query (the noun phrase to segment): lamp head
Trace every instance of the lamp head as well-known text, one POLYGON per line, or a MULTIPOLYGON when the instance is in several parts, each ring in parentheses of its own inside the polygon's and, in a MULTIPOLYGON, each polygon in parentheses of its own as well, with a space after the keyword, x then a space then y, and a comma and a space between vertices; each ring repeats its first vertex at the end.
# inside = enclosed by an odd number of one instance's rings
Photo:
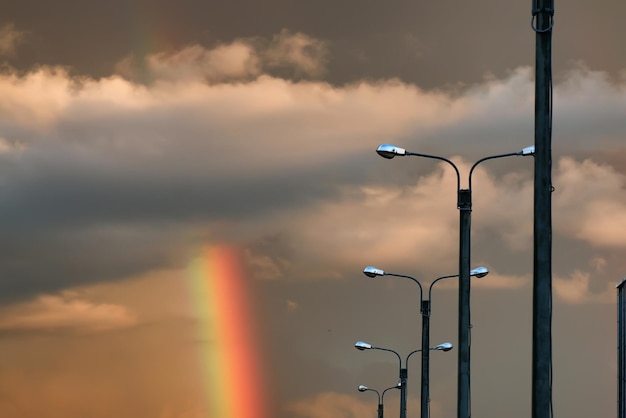
POLYGON ((367 266, 363 271, 363 273, 367 276, 371 278, 373 278, 377 276, 384 276, 385 274, 386 273, 382 270, 371 266, 367 266))
POLYGON ((372 347, 372 345, 368 343, 361 341, 357 341, 359 342, 355 343, 355 348, 362 351, 367 349, 371 349, 372 347))
POLYGON ((367 391, 368 389, 368 387, 364 385, 359 385, 358 387, 358 391, 361 392, 367 391))
POLYGON ((448 342, 444 342, 444 343, 438 345, 433 349, 446 352, 452 350, 453 346, 453 344, 448 342))
POLYGON ((380 156, 387 159, 391 159, 397 156, 402 156, 406 155, 406 149, 398 147, 394 145, 388 144, 381 144, 376 151, 380 156))
POLYGON ((534 155, 535 153, 535 146, 533 145, 525 148, 521 151, 521 155, 523 156, 530 155, 534 155))
POLYGON ((489 272, 489 270, 485 267, 481 267, 483 266, 479 267, 478 267, 470 271, 470 276, 474 277, 479 278, 485 277, 489 272))

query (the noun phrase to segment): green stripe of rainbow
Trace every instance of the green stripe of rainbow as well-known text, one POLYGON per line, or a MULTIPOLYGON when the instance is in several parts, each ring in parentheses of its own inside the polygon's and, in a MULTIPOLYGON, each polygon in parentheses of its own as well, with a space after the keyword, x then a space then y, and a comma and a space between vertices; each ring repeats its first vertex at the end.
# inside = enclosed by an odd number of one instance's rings
POLYGON ((204 250, 201 256, 191 262, 189 268, 196 311, 200 321, 200 337, 204 345, 202 362, 207 386, 208 407, 209 411, 208 418, 266 418, 267 414, 262 393, 264 385, 261 379, 259 349, 253 337, 255 328, 250 310, 250 296, 245 281, 237 248, 225 246, 214 246, 204 250))

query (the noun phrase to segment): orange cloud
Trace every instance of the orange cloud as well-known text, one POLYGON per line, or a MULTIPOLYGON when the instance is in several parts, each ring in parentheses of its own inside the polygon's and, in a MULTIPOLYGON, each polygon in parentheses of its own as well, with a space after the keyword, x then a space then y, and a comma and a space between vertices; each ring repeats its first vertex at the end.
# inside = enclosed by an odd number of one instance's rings
POLYGON ((58 296, 52 295, 39 296, 33 301, 3 308, 0 318, 0 331, 33 332, 42 332, 69 331, 84 334, 131 327, 138 323, 138 318, 128 308, 113 304, 96 304, 82 298, 70 292, 66 292, 58 296))
POLYGON ((616 297, 615 285, 611 283, 605 285, 605 289, 600 292, 592 292, 590 286, 592 278, 590 274, 580 271, 575 271, 569 278, 557 277, 553 277, 553 288, 556 296, 560 299, 568 303, 615 303, 616 297))
POLYGON ((347 418, 358 418, 371 415, 375 408, 376 403, 362 401, 353 396, 340 394, 332 392, 325 392, 317 395, 311 398, 296 401, 290 404, 286 407, 287 411, 293 413, 295 417, 302 418, 334 418, 339 416, 347 418))
POLYGON ((284 28, 280 33, 274 36, 272 42, 263 54, 268 66, 293 66, 298 73, 302 73, 311 76, 320 76, 325 73, 328 53, 326 43, 302 33, 292 33, 284 28))
POLYGON ((609 166, 595 162, 589 159, 579 162, 571 158, 562 158, 559 162, 555 178, 553 182, 555 186, 554 201, 555 217, 555 226, 559 231, 583 240, 597 247, 620 248, 626 247, 626 237, 622 232, 626 227, 626 197, 623 192, 626 181, 626 177, 609 166))
POLYGON ((4 308, 0 315, 0 348, 11 364, 0 369, 0 417, 43 418, 81 417, 106 418, 114 416, 122 418, 150 417, 161 418, 206 418, 206 395, 202 377, 198 372, 202 357, 201 348, 197 342, 197 326, 191 318, 184 283, 171 272, 158 272, 125 281, 87 286, 37 298, 32 301, 4 308))
POLYGON ((9 23, 4 25, 0 29, 0 56, 13 55, 16 51, 17 46, 24 40, 25 36, 25 32, 19 31, 15 28, 15 25, 9 23))
POLYGON ((212 82, 218 82, 255 77, 260 74, 261 70, 259 58, 253 46, 242 41, 236 41, 230 44, 218 46, 212 50, 208 50, 198 45, 193 45, 171 54, 161 53, 147 57, 147 64, 153 76, 162 80, 180 80, 206 79, 212 82))

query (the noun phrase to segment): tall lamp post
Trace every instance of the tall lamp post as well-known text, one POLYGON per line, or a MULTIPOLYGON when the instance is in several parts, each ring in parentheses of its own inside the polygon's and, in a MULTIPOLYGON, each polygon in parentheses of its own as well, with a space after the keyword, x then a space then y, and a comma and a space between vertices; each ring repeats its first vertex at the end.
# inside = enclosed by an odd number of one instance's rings
POLYGON ((376 150, 379 155, 387 159, 391 159, 397 156, 414 156, 434 159, 446 162, 454 168, 457 178, 457 207, 460 212, 459 257, 459 309, 458 332, 458 375, 457 418, 470 418, 470 283, 470 242, 472 198, 471 193, 473 171, 481 163, 488 160, 512 156, 525 156, 534 155, 535 149, 534 145, 525 148, 521 151, 484 157, 475 162, 470 169, 467 189, 461 189, 459 168, 450 160, 439 156, 411 152, 391 144, 382 144, 376 150))
MULTIPOLYGON (((422 316, 422 344, 421 353, 422 361, 421 384, 421 418, 429 418, 429 368, 430 324, 430 319, 432 287, 439 281, 445 279, 459 277, 459 274, 439 277, 430 284, 428 290, 428 298, 424 299, 422 284, 415 278, 410 276, 390 273, 374 267, 369 266, 364 269, 363 273, 367 276, 371 278, 379 276, 390 276, 410 279, 418 285, 420 290, 420 312, 422 316)), ((485 267, 478 267, 470 271, 470 276, 480 278, 485 277, 490 271, 485 267)))
POLYGON ((400 389, 400 382, 396 385, 383 390, 382 394, 378 391, 374 389, 368 387, 364 385, 358 385, 358 391, 360 392, 371 391, 375 392, 378 396, 378 418, 384 418, 384 396, 387 391, 391 389, 400 389))
MULTIPOLYGON (((391 352, 397 356, 399 363, 399 372, 401 396, 400 397, 400 418, 406 418, 406 404, 407 390, 408 368, 408 361, 411 356, 416 353, 422 351, 421 349, 414 350, 407 355, 403 368, 402 366, 402 358, 396 351, 387 348, 377 347, 362 341, 358 341, 355 345, 356 348, 361 351, 369 349, 373 349, 391 352)), ((453 348, 453 344, 446 342, 428 349, 429 350, 434 350, 447 352, 453 348)))

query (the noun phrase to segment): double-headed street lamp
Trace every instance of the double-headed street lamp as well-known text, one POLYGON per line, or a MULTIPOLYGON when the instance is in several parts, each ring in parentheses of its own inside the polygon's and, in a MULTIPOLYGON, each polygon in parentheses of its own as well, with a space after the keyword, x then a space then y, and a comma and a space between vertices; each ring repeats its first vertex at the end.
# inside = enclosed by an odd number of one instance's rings
POLYGON ((389 144, 382 144, 376 150, 379 155, 387 159, 391 159, 397 156, 414 156, 434 159, 446 162, 454 168, 457 178, 457 207, 460 212, 459 257, 459 309, 458 332, 458 381, 457 414, 458 418, 469 418, 470 414, 470 282, 470 240, 472 199, 471 192, 473 171, 481 163, 488 160, 512 156, 525 156, 534 155, 535 147, 531 146, 525 148, 521 151, 484 157, 473 164, 469 172, 468 189, 461 189, 459 169, 451 160, 439 156, 410 152, 402 148, 389 144))
MULTIPOLYGON (((416 353, 422 351, 421 349, 414 350, 407 355, 403 368, 402 366, 402 358, 396 351, 387 348, 377 347, 362 341, 358 341, 354 346, 359 350, 373 349, 391 352, 397 356, 399 363, 399 375, 400 381, 399 383, 401 392, 400 401, 400 418, 406 418, 406 410, 408 367, 408 361, 411 356, 416 353)), ((446 342, 428 349, 429 350, 434 350, 447 352, 453 348, 453 344, 446 342)))
POLYGON ((368 387, 364 385, 359 385, 358 388, 359 392, 371 391, 375 392, 378 396, 378 418, 384 418, 384 396, 387 391, 393 389, 400 389, 402 384, 398 383, 397 385, 387 388, 383 390, 382 394, 378 391, 374 389, 368 387))
MULTIPOLYGON (((374 267, 369 266, 364 269, 363 273, 367 276, 371 278, 379 276, 390 276, 410 279, 418 285, 420 290, 420 310, 422 317, 422 345, 421 352, 422 360, 421 383, 421 418, 429 418, 429 367, 430 325, 431 298, 432 288, 438 281, 449 278, 459 277, 459 274, 439 277, 431 283, 428 289, 428 298, 424 300, 423 288, 420 282, 415 278, 410 276, 390 273, 374 267)), ((490 271, 485 267, 478 267, 470 271, 470 277, 482 278, 487 275, 490 271)))

